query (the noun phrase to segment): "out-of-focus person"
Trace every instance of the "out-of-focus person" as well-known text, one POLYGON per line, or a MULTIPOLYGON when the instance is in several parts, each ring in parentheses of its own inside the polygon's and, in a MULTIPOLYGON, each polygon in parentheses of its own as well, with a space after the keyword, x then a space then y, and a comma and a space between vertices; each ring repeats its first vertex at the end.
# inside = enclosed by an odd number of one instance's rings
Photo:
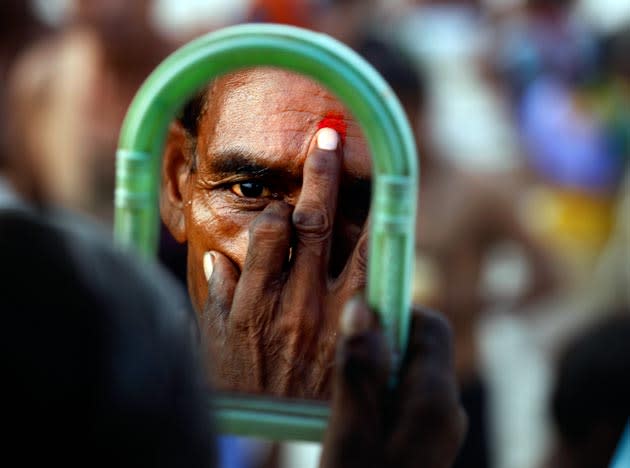
POLYGON ((528 317, 502 316, 486 323, 482 332, 486 372, 493 381, 497 432, 496 460, 502 466, 528 466, 539 463, 547 448, 550 430, 545 414, 546 401, 553 373, 551 357, 559 342, 596 313, 608 310, 626 293, 628 254, 626 235, 622 235, 621 198, 628 151, 622 142, 627 138, 629 125, 627 83, 614 68, 611 54, 602 52, 613 47, 600 48, 587 20, 575 13, 575 1, 531 0, 500 19, 494 44, 499 54, 495 57, 500 77, 511 98, 513 123, 519 135, 527 184, 520 190, 519 217, 532 236, 554 253, 563 287, 558 296, 530 308, 528 317))
POLYGON ((555 468, 591 468, 609 466, 615 451, 630 417, 630 402, 628 398, 630 391, 630 309, 626 306, 610 312, 592 313, 609 317, 589 326, 571 340, 564 350, 558 363, 556 381, 551 402, 551 410, 558 437, 548 465, 555 468))
MULTIPOLYGON (((6 189, 0 191, 6 194, 14 190, 18 190, 25 196, 35 197, 38 185, 35 181, 34 169, 26 156, 15 151, 9 127, 14 118, 13 110, 9 108, 9 88, 7 84, 11 70, 16 60, 25 49, 35 40, 48 33, 48 29, 40 20, 35 13, 30 2, 21 0, 8 0, 1 3, 0 8, 0 186, 7 185, 6 189)), ((4 196, 2 201, 8 201, 8 197, 4 196)))
POLYGON ((520 165, 517 136, 509 119, 509 110, 505 96, 500 86, 488 79, 484 66, 489 46, 488 23, 479 2, 450 0, 413 2, 387 25, 387 33, 398 41, 416 66, 422 67, 427 76, 426 129, 442 159, 447 159, 454 165, 470 172, 488 173, 507 172, 517 169, 520 165))
POLYGON ((430 117, 426 110, 429 91, 426 75, 416 70, 396 46, 377 40, 365 41, 358 50, 387 80, 399 98, 415 130, 420 158, 420 198, 416 245, 416 277, 414 301, 443 311, 452 323, 455 343, 455 363, 464 405, 469 416, 469 433, 454 467, 489 466, 487 407, 487 386, 479 368, 479 353, 476 335, 480 320, 489 309, 499 303, 514 308, 548 295, 555 286, 555 274, 553 261, 548 254, 524 229, 515 213, 515 199, 510 191, 515 185, 512 178, 483 177, 465 172, 441 157, 427 128, 430 117), (514 287, 503 287, 509 291, 490 291, 486 286, 489 266, 495 257, 505 257, 505 251, 515 252, 515 263, 524 264, 525 278, 514 287))
POLYGON ((514 100, 519 101, 527 88, 534 80, 542 75, 553 75, 566 82, 572 82, 592 72, 597 63, 597 45, 593 33, 585 23, 572 14, 574 6, 577 2, 573 0, 527 0, 522 2, 522 6, 500 20, 496 26, 494 43, 495 53, 494 61, 514 100))
POLYGON ((167 275, 133 255, 124 255, 97 226, 65 211, 31 204, 14 193, 14 202, 0 205, 0 279, 3 285, 1 304, 3 315, 1 350, 4 383, 0 395, 5 404, 4 421, 11 427, 3 453, 7 460, 19 466, 36 466, 46 463, 71 467, 92 466, 212 467, 215 453, 206 393, 202 383, 195 341, 196 325, 183 293, 167 275))
POLYGON ((15 151, 29 159, 38 169, 42 183, 43 195, 48 201, 85 212, 108 222, 112 216, 116 142, 123 117, 132 98, 143 80, 173 47, 156 33, 150 21, 151 0, 127 1, 77 0, 62 30, 44 39, 34 46, 22 57, 10 76, 10 102, 12 117, 12 137, 15 151))
POLYGON ((628 31, 621 30, 600 47, 600 69, 575 77, 567 77, 552 69, 542 73, 526 87, 519 105, 519 122, 528 164, 537 181, 526 200, 524 213, 527 221, 542 239, 562 256, 568 282, 576 287, 588 282, 594 267, 615 226, 618 197, 630 156, 629 132, 630 124, 630 102, 628 60, 630 44, 628 31))

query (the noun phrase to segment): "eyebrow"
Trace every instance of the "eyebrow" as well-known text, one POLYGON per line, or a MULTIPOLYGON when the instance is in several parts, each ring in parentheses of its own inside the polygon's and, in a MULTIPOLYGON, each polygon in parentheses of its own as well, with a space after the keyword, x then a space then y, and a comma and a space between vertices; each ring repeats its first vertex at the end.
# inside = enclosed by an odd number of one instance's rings
MULTIPOLYGON (((259 161, 268 159, 268 154, 254 152, 244 149, 233 148, 214 152, 212 157, 208 164, 214 176, 221 179, 237 175, 242 175, 259 178, 282 180, 301 184, 302 174, 289 169, 273 167, 268 164, 263 164, 259 161)), ((360 176, 352 173, 341 174, 340 185, 340 190, 347 191, 354 191, 358 194, 370 195, 371 189, 371 177, 360 176)))
POLYGON ((213 174, 220 178, 224 178, 236 175, 247 175, 257 178, 280 178, 284 180, 295 180, 299 178, 294 172, 286 169, 275 168, 267 164, 261 164, 261 160, 268 159, 268 155, 261 153, 257 153, 242 149, 229 149, 222 151, 213 152, 211 160, 209 162, 209 167, 213 174))

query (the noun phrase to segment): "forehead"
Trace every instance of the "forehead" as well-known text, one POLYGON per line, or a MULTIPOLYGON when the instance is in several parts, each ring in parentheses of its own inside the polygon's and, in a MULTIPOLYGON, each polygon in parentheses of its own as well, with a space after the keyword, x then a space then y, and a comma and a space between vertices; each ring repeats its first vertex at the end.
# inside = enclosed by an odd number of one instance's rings
POLYGON ((300 174, 312 138, 322 120, 331 115, 340 116, 346 125, 346 134, 344 146, 344 170, 362 177, 369 177, 370 159, 367 145, 359 126, 342 103, 325 88, 307 77, 283 70, 263 67, 232 73, 215 81, 209 90, 207 108, 199 123, 199 138, 204 140, 204 150, 199 167, 218 154, 241 152, 256 156, 259 163, 277 167, 300 174))

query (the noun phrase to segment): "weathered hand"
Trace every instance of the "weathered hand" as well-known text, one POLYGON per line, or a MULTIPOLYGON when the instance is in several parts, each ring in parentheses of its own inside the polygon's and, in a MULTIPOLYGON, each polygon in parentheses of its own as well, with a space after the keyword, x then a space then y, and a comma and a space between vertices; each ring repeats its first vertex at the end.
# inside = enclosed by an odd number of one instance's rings
POLYGON ((295 207, 282 201, 272 201, 250 225, 247 255, 241 273, 227 257, 217 252, 209 252, 204 260, 210 270, 208 299, 200 323, 205 346, 212 359, 210 363, 214 386, 219 389, 252 392, 262 392, 285 396, 325 398, 329 396, 331 375, 339 316, 343 304, 365 285, 366 234, 362 235, 339 277, 330 278, 329 265, 341 167, 342 151, 338 135, 332 129, 324 128, 313 138, 303 171, 303 186, 295 207))
POLYGON ((466 418, 459 401, 452 360, 450 328, 436 313, 414 309, 408 348, 394 388, 389 386, 389 359, 383 335, 376 323, 375 317, 362 300, 355 298, 350 301, 342 314, 333 382, 332 410, 326 435, 320 466, 324 468, 381 467, 404 467, 445 468, 452 465, 465 433, 466 418))

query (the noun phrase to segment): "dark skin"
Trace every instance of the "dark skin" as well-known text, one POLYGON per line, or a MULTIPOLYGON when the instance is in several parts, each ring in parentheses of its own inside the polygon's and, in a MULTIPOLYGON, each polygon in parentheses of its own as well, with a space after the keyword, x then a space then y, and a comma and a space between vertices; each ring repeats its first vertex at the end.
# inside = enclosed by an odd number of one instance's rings
POLYGON ((398 467, 446 468, 452 465, 465 433, 467 420, 459 400, 453 364, 451 331, 445 320, 436 313, 417 308, 413 310, 408 346, 394 385, 391 386, 387 344, 377 319, 360 297, 355 297, 345 306, 340 323, 340 337, 337 348, 329 425, 323 443, 323 451, 319 466, 323 468, 343 467, 347 468, 398 467))
POLYGON ((218 389, 268 393, 284 396, 328 399, 337 325, 341 308, 365 283, 366 236, 363 232, 369 204, 370 157, 359 127, 337 99, 317 83, 290 72, 261 68, 231 74, 216 81, 206 94, 207 108, 213 110, 202 114, 193 146, 180 124, 171 126, 164 157, 161 209, 163 220, 178 242, 188 242, 188 283, 192 302, 198 314, 207 354, 213 356, 213 383, 218 389), (317 148, 317 124, 329 113, 344 114, 348 136, 333 150, 317 148))

